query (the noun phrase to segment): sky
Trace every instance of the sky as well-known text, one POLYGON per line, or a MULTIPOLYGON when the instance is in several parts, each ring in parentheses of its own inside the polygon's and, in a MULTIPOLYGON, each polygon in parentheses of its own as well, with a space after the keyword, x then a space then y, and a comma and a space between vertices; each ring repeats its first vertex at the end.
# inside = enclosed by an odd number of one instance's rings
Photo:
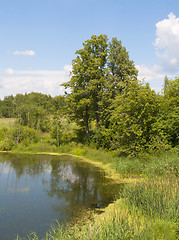
POLYGON ((35 92, 39 92, 53 96, 64 94, 64 88, 59 85, 69 80, 69 74, 72 66, 72 60, 76 57, 75 52, 83 47, 82 43, 93 35, 107 34, 109 41, 114 37, 122 41, 122 45, 127 49, 130 58, 134 63, 139 71, 138 79, 144 79, 156 92, 160 92, 166 75, 171 79, 179 76, 179 0, 71 0, 0 0, 0 99, 3 100, 5 96, 35 92))

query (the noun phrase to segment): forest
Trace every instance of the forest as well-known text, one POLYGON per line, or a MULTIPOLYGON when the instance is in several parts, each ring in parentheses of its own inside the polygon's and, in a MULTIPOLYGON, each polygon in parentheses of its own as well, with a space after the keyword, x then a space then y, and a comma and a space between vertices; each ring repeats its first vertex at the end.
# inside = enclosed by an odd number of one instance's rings
POLYGON ((151 89, 149 83, 142 82, 137 79, 138 73, 133 61, 129 59, 129 54, 124 46, 122 46, 122 42, 113 37, 110 43, 106 35, 92 35, 91 39, 84 41, 82 49, 76 51, 76 57, 72 62, 72 70, 69 82, 62 84, 67 90, 66 95, 53 97, 49 95, 34 92, 30 93, 7 96, 2 100, 0 100, 0 150, 4 150, 8 151, 21 145, 24 149, 33 144, 46 145, 51 146, 55 149, 62 145, 70 143, 78 144, 79 143, 99 149, 99 148, 117 152, 119 156, 141 157, 148 154, 153 154, 170 150, 178 147, 179 139, 179 78, 170 79, 166 76, 164 80, 163 88, 160 94, 151 89))

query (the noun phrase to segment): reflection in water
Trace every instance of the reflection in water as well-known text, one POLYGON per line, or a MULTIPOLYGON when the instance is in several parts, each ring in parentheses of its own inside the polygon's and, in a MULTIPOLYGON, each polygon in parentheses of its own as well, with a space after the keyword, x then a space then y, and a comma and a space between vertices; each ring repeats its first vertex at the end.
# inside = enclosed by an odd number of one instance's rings
POLYGON ((110 203, 118 192, 122 185, 118 185, 106 179, 103 172, 98 168, 68 156, 59 157, 55 156, 42 155, 0 154, 0 229, 0 239, 3 240, 14 239, 18 233, 22 238, 31 231, 35 231, 40 236, 44 236, 44 233, 49 229, 51 224, 55 224, 56 219, 62 226, 69 222, 73 222, 83 217, 87 210, 91 210, 97 207, 102 207, 110 203))
POLYGON ((25 188, 14 188, 16 189, 12 188, 8 188, 8 191, 13 192, 23 192, 21 193, 28 192, 30 189, 27 187, 23 187, 25 188))

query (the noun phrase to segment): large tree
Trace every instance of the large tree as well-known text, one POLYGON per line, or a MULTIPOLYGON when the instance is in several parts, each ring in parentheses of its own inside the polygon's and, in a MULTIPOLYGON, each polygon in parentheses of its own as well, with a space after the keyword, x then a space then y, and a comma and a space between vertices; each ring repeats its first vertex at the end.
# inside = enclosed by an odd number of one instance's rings
POLYGON ((83 49, 76 51, 77 57, 72 62, 72 73, 71 80, 67 83, 62 85, 70 88, 71 92, 68 97, 68 101, 70 102, 70 107, 72 115, 78 123, 85 127, 87 136, 90 137, 89 128, 89 119, 96 119, 97 126, 99 129, 100 119, 100 106, 101 94, 105 79, 104 72, 107 56, 107 35, 102 35, 98 36, 94 35, 90 38, 92 39, 86 40, 83 44, 83 49))
POLYGON ((83 48, 77 51, 76 50, 77 57, 72 62, 72 71, 71 80, 65 84, 63 84, 66 88, 70 88, 71 92, 68 96, 69 105, 71 112, 71 114, 78 123, 85 127, 87 137, 90 137, 89 123, 94 120, 96 121, 96 134, 99 136, 109 126, 109 120, 111 113, 111 107, 112 103, 118 94, 121 94, 126 86, 137 79, 137 71, 133 63, 129 58, 128 52, 116 38, 113 38, 109 44, 106 35, 100 35, 98 36, 94 35, 83 43, 83 48))

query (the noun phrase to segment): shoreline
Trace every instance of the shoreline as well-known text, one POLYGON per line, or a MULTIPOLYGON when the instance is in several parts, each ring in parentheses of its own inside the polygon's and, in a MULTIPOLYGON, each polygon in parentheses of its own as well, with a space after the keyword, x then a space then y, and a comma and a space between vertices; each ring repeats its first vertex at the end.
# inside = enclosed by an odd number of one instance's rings
MULTIPOLYGON (((93 165, 99 168, 103 171, 105 172, 105 178, 107 178, 117 183, 131 183, 137 180, 138 179, 130 178, 124 178, 119 174, 114 172, 116 171, 110 168, 110 164, 105 164, 101 162, 88 159, 86 157, 73 154, 69 153, 64 153, 44 152, 18 152, 4 151, 0 151, 0 153, 9 154, 18 154, 37 155, 42 155, 61 156, 68 156, 73 157, 79 160, 93 165)), ((91 217, 93 214, 93 220, 98 223, 101 221, 106 221, 107 215, 108 215, 114 211, 115 207, 116 204, 120 202, 120 199, 116 199, 105 207, 104 208, 100 208, 100 214, 99 214, 97 209, 95 214, 95 211, 84 216, 84 218, 79 221, 74 225, 78 227, 82 224, 83 225, 84 225, 92 223, 91 217)))
POLYGON ((96 161, 86 158, 85 156, 77 155, 70 153, 65 153, 47 152, 22 152, 4 151, 0 151, 0 153, 20 154, 24 154, 39 155, 43 155, 60 156, 70 156, 78 159, 81 161, 89 163, 97 167, 101 168, 105 173, 106 174, 105 177, 110 179, 118 183, 133 183, 140 179, 141 181, 142 177, 140 176, 139 176, 133 177, 135 176, 129 177, 125 177, 121 175, 123 174, 116 173, 116 171, 109 166, 112 164, 108 163, 106 164, 101 162, 101 161, 96 160, 96 161))

